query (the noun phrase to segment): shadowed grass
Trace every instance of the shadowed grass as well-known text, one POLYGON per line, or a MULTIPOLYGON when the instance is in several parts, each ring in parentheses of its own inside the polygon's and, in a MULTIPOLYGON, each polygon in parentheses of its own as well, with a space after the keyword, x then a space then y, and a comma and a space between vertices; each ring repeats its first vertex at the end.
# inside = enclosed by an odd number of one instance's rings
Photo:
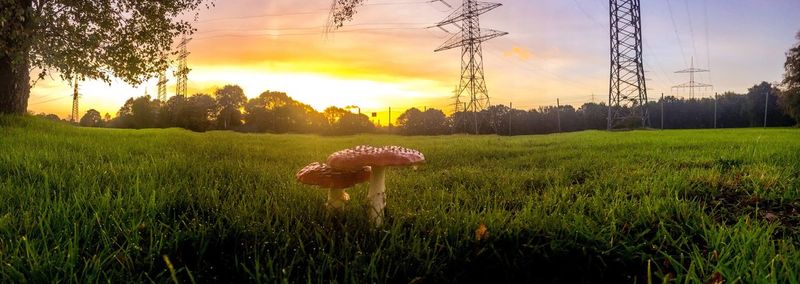
POLYGON ((800 131, 792 129, 691 130, 687 131, 587 132, 545 136, 511 137, 482 136, 414 137, 379 136, 325 137, 298 135, 254 135, 218 132, 200 134, 179 130, 122 130, 77 128, 36 119, 0 116, 0 277, 7 282, 47 282, 59 279, 69 282, 171 282, 173 276, 182 282, 377 282, 532 281, 555 282, 643 282, 646 278, 704 282, 721 277, 729 281, 798 283, 799 243, 800 131), (349 190, 353 201, 342 215, 330 215, 324 208, 326 192, 294 182, 294 172, 311 161, 322 161, 333 151, 362 144, 407 146, 424 152, 429 163, 417 170, 392 168, 387 176, 388 207, 386 227, 372 230, 365 213, 366 185, 349 190), (481 223, 488 229, 488 238, 476 239, 475 231, 481 223), (170 272, 165 259, 174 266, 170 272))

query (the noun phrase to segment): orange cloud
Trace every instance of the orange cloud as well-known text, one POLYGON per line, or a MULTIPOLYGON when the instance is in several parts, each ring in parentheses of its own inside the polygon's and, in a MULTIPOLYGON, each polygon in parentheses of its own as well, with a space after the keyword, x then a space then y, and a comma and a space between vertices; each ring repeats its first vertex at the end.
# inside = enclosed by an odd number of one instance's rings
POLYGON ((523 61, 527 61, 531 59, 533 55, 529 50, 524 47, 518 46, 514 46, 509 50, 505 52, 504 51, 504 56, 507 57, 515 57, 523 61))

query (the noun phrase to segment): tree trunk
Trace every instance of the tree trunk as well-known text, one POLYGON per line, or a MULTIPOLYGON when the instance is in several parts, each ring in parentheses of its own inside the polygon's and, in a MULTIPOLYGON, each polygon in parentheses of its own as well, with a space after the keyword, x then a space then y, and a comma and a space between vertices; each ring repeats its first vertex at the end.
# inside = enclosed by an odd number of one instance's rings
POLYGON ((18 0, 10 2, 8 6, 2 8, 3 12, 14 11, 23 11, 24 16, 20 22, 9 22, 2 29, 3 34, 0 37, 0 45, 5 46, 4 50, 0 50, 0 114, 25 114, 27 110, 28 101, 30 94, 30 74, 29 65, 30 43, 29 39, 31 35, 32 31, 31 27, 33 22, 32 17, 33 14, 31 0, 18 0))
POLYGON ((27 56, 22 60, 17 60, 23 62, 15 62, 9 55, 0 55, 0 114, 25 114, 27 111, 28 101, 30 94, 30 81, 27 56))

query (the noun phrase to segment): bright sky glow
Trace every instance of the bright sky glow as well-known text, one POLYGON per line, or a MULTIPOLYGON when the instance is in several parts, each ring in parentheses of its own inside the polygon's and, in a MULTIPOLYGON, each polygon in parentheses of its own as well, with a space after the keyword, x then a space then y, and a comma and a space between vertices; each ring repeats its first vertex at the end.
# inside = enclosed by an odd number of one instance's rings
MULTIPOLYGON (((190 93, 211 91, 226 84, 240 84, 248 97, 255 97, 265 90, 280 91, 321 111, 328 106, 359 105, 364 113, 379 112, 382 123, 387 124, 389 106, 394 118, 409 107, 442 109, 449 114, 453 88, 458 84, 460 61, 458 50, 433 52, 449 35, 439 29, 424 29, 451 13, 446 6, 421 0, 369 0, 353 21, 340 32, 326 39, 321 33, 330 0, 227 0, 216 2, 216 8, 201 11, 196 34, 190 45, 190 93)), ((795 42, 794 36, 800 29, 800 0, 655 0, 643 2, 642 13, 645 45, 645 67, 648 71, 651 100, 662 93, 678 95, 669 88, 689 79, 672 72, 686 68, 693 56, 696 67, 712 69, 712 73, 699 75, 698 80, 716 85, 715 90, 741 92, 761 81, 780 81, 783 73, 784 54, 795 42)), ((608 97, 608 0, 505 0, 503 6, 483 16, 481 26, 511 32, 507 35, 484 44, 486 78, 493 104, 514 103, 514 107, 527 109, 554 104, 558 97, 563 104, 579 105, 593 100, 600 102, 608 97)), ((114 115, 127 98, 146 94, 157 95, 154 78, 145 85, 133 87, 116 81, 110 85, 100 82, 85 82, 81 87, 81 113, 91 108, 114 115)), ((38 83, 32 92, 29 111, 53 113, 66 119, 71 109, 71 88, 62 80, 46 80, 38 83)), ((170 78, 169 95, 174 94, 174 78, 170 78)), ((452 4, 460 4, 459 0, 447 0, 452 4)))

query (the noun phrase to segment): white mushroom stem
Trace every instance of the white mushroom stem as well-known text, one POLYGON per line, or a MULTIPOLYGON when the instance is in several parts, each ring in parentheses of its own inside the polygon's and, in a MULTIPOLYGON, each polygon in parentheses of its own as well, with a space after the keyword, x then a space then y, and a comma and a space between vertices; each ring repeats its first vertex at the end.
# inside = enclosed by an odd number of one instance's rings
POLYGON ((370 178, 369 189, 367 196, 368 206, 369 204, 368 214, 374 225, 381 226, 384 218, 384 209, 386 205, 385 190, 385 171, 388 170, 384 167, 372 167, 372 173, 370 178))
POLYGON ((349 195, 345 191, 345 189, 330 189, 328 193, 328 199, 326 205, 329 210, 343 210, 345 206, 349 200, 349 195))

